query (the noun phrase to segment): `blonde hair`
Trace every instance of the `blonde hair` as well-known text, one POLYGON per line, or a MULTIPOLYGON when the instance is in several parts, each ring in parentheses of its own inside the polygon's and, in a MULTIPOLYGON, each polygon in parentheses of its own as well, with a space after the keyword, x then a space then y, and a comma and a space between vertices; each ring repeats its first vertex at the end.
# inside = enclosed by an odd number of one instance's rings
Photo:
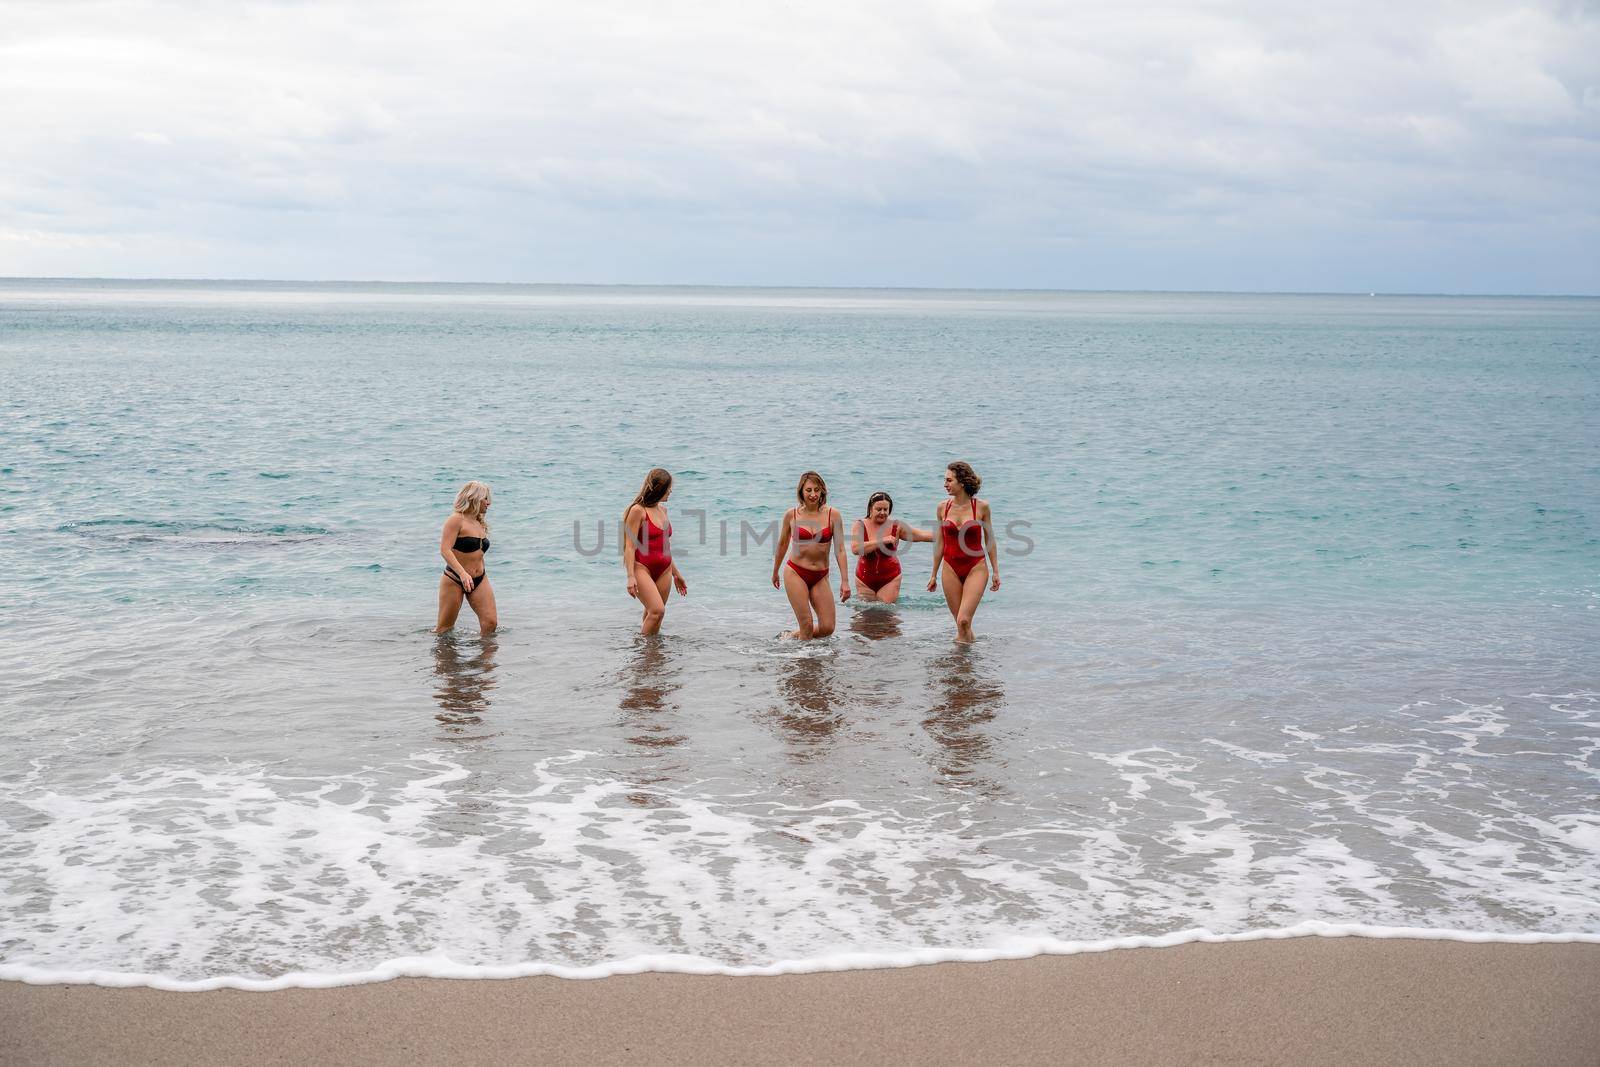
POLYGON ((483 512, 490 502, 491 496, 490 486, 483 482, 474 480, 465 483, 456 496, 453 511, 469 516, 481 524, 487 534, 489 528, 483 512))

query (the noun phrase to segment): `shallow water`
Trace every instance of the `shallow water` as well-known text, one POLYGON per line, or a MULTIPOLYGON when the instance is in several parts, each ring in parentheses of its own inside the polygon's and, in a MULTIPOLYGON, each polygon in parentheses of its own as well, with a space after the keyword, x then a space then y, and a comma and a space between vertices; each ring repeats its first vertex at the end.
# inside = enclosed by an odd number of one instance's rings
POLYGON ((1600 935, 1600 541, 1597 537, 1600 301, 1590 300, 8 281, 0 290, 0 974, 180 982, 367 974, 401 958, 418 974, 475 967, 764 966, 1186 935, 1246 935, 1316 923, 1523 935, 1600 935), (1001 591, 985 596, 973 648, 954 646, 942 596, 921 591, 932 557, 917 545, 898 608, 843 608, 837 636, 808 648, 775 639, 792 618, 769 582, 771 542, 740 548, 741 522, 759 531, 782 514, 801 469, 819 468, 847 519, 883 487, 909 522, 930 525, 945 462, 972 461, 1006 536, 1001 591), (615 557, 591 550, 655 463, 676 471, 674 546, 692 594, 672 602, 663 639, 641 640, 615 557), (493 484, 491 571, 504 629, 494 638, 431 636, 438 528, 461 481, 493 484))

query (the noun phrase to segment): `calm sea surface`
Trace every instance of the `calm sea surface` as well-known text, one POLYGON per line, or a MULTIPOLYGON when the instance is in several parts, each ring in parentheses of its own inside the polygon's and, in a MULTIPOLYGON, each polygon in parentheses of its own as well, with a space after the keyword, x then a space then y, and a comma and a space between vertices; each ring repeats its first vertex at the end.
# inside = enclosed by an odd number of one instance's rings
POLYGON ((190 982, 529 967, 820 965, 944 952, 1000 953, 1140 936, 1277 931, 1310 922, 1522 935, 1600 932, 1600 300, 36 281, 0 281, 0 975, 190 982), (932 556, 916 545, 899 607, 842 610, 838 635, 809 647, 776 639, 793 617, 769 582, 771 544, 740 535, 779 519, 802 469, 819 469, 848 520, 882 487, 908 522, 930 526, 946 462, 972 462, 1005 537, 1000 592, 985 595, 973 648, 956 647, 941 595, 922 592, 932 556), (654 464, 674 470, 675 550, 692 592, 671 603, 662 639, 641 639, 615 555, 594 550, 654 464), (453 638, 432 636, 439 527, 461 482, 493 485, 491 574, 503 630, 480 641, 468 611, 453 638))

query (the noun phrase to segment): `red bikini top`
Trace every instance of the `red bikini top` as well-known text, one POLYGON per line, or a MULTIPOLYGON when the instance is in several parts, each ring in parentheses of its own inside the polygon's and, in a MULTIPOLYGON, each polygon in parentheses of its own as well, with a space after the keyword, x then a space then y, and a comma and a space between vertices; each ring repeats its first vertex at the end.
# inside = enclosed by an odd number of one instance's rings
POLYGON ((832 538, 831 515, 828 520, 830 524, 818 534, 799 524, 798 515, 798 509, 796 509, 796 535, 803 541, 820 543, 824 544, 831 543, 832 538))

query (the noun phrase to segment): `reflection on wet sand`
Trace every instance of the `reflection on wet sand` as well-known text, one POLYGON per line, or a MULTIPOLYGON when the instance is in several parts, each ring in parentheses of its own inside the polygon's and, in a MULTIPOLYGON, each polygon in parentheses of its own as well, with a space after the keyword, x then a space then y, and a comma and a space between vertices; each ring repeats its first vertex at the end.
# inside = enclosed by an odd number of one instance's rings
POLYGON ((943 784, 994 794, 1003 790, 998 782, 979 773, 994 757, 991 739, 985 727, 995 719, 1004 702, 1004 690, 998 678, 983 670, 982 654, 969 645, 959 645, 933 662, 931 682, 939 698, 922 724, 937 746, 933 751, 933 764, 943 784))
POLYGON ((900 616, 897 611, 887 606, 859 608, 851 612, 849 626, 852 633, 865 639, 874 641, 901 637, 902 632, 900 616))
POLYGON ((803 654, 784 661, 778 685, 779 702, 766 717, 777 724, 784 738, 790 742, 789 755, 797 762, 808 762, 823 754, 845 720, 841 707, 845 702, 835 680, 833 654, 803 654))
POLYGON ((455 743, 484 741, 495 733, 482 733, 478 730, 491 703, 490 694, 497 686, 494 673, 497 645, 493 635, 479 639, 465 638, 459 639, 451 632, 436 637, 434 648, 434 672, 438 682, 433 695, 440 709, 434 718, 441 724, 443 739, 455 743))
POLYGON ((672 721, 680 707, 672 698, 681 685, 675 680, 678 672, 667 649, 666 639, 658 635, 638 635, 634 658, 622 673, 623 695, 619 701, 620 721, 626 742, 638 747, 634 754, 642 760, 629 774, 629 778, 639 789, 628 794, 628 799, 639 806, 654 807, 660 803, 647 789, 668 780, 683 767, 672 751, 686 740, 685 735, 674 731, 672 721))

